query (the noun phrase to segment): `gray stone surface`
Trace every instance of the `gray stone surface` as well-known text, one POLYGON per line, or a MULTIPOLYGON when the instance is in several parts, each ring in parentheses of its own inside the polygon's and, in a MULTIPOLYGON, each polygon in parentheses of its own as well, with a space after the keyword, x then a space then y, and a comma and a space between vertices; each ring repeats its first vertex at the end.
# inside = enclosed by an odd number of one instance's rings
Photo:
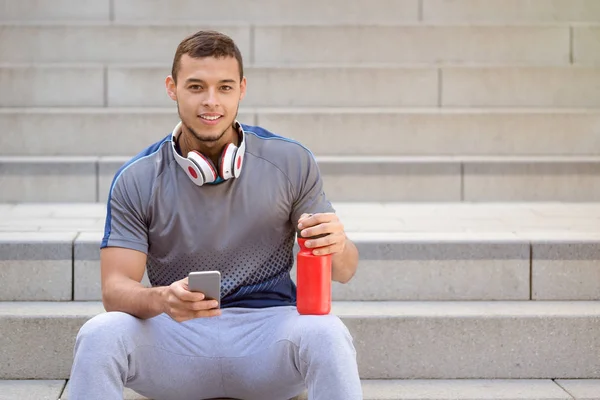
POLYGON ((450 162, 423 161, 418 159, 393 158, 388 160, 375 158, 369 159, 361 159, 349 157, 316 157, 323 176, 325 192, 332 201, 360 201, 460 201, 461 177, 460 163, 450 162))
POLYGON ((0 157, 0 185, 3 189, 0 193, 0 202, 85 202, 96 201, 97 182, 96 175, 97 164, 95 159, 87 158, 71 158, 67 159, 40 157, 36 158, 12 158, 0 157))
POLYGON ((0 380, 0 400, 58 400, 65 386, 65 380, 60 380, 0 380))
MULTIPOLYGON (((247 107, 279 107, 294 106, 307 107, 350 106, 357 107, 434 106, 438 105, 438 71, 434 68, 413 68, 389 67, 381 68, 332 66, 325 68, 308 68, 277 66, 272 68, 245 66, 244 73, 248 80, 248 92, 240 105, 247 107)), ((172 106, 173 102, 166 93, 164 86, 164 79, 170 72, 170 64, 161 67, 117 66, 108 69, 108 106, 172 106)))
POLYGON ((600 197, 600 162, 588 161, 579 161, 575 159, 571 162, 567 161, 563 162, 488 162, 484 163, 472 162, 465 163, 464 172, 464 201, 568 201, 572 202, 587 201, 598 201, 600 197))
POLYGON ((524 241, 522 243, 498 242, 474 242, 470 243, 450 242, 445 243, 424 240, 399 243, 376 243, 365 241, 355 241, 360 253, 359 267, 353 280, 344 285, 335 283, 332 288, 333 296, 337 300, 528 300, 530 295, 529 244, 524 241))
POLYGON ((595 84, 600 78, 600 68, 570 66, 566 68, 536 67, 476 68, 443 68, 442 73, 442 105, 450 107, 595 107, 600 106, 600 88, 595 84))
POLYGON ((350 2, 343 0, 336 0, 325 3, 318 0, 307 0, 300 3, 293 0, 257 0, 240 2, 229 0, 222 0, 216 3, 204 0, 164 0, 154 1, 152 7, 148 7, 144 0, 115 0, 115 17, 116 21, 125 20, 196 21, 220 21, 265 24, 303 24, 308 21, 312 24, 323 24, 342 23, 347 24, 362 23, 375 24, 379 23, 392 24, 418 21, 419 9, 418 0, 357 0, 350 2), (205 11, 208 6, 211 11, 209 16, 205 11), (339 12, 342 7, 345 12, 339 12), (314 12, 316 8, 320 12, 314 12))
MULTIPOLYGON (((45 155, 100 156, 114 155, 132 156, 144 148, 168 135, 179 120, 175 107, 165 108, 33 108, 0 109, 0 124, 3 128, 3 133, 0 137, 0 155, 45 155), (56 133, 60 133, 62 141, 54 140, 56 133), (39 132, 41 135, 28 135, 24 132, 39 132)), ((254 123, 254 114, 246 110, 239 110, 239 121, 250 124, 254 123)))
MULTIPOLYGON (((360 260, 356 274, 349 283, 343 285, 335 281, 332 285, 332 295, 334 300, 369 301, 378 301, 481 300, 529 300, 529 268, 527 260, 511 260, 499 261, 491 260, 400 260, 396 261, 360 260)), ((291 272, 295 281, 296 269, 291 272)))
POLYGON ((64 21, 68 20, 77 21, 108 21, 109 17, 110 0, 22 0, 18 1, 10 0, 0 0, 0 22, 11 21, 19 22, 30 21, 64 21))
POLYGON ((363 386, 364 400, 370 400, 467 400, 570 400, 572 399, 551 380, 388 380, 375 380, 371 381, 364 381, 363 386))
POLYGON ((600 241, 584 243, 564 241, 560 242, 532 243, 532 295, 534 300, 600 300, 600 241))
MULTIPOLYGON (((597 332, 600 327, 600 302, 514 302, 335 302, 331 311, 340 317, 352 333, 357 350, 360 373, 363 379, 464 379, 563 378, 577 376, 581 378, 600 378, 597 353, 600 343, 597 332)), ((102 311, 101 304, 94 302, 72 302, 64 303, 28 302, 8 304, 0 302, 0 355, 8 364, 0 373, 1 379, 64 379, 68 377, 72 356, 72 347, 77 331, 84 321, 102 311)))
POLYGON ((255 62, 259 64, 266 63, 427 63, 441 62, 450 63, 564 65, 569 63, 570 41, 568 26, 444 26, 419 25, 402 27, 392 26, 380 27, 372 26, 304 27, 288 26, 278 27, 260 26, 255 28, 255 62))
POLYGON ((423 0, 423 20, 427 22, 448 23, 527 23, 576 22, 598 22, 600 18, 600 8, 595 0, 535 0, 531 1, 511 0, 423 0))
POLYGON ((64 379, 69 376, 72 363, 73 349, 76 336, 83 323, 101 310, 102 306, 95 303, 90 304, 69 302, 65 303, 49 302, 28 302, 26 303, 0 303, 0 358, 5 363, 0 372, 0 379, 64 379))
POLYGON ((566 391, 576 400, 596 400, 600 399, 600 380, 587 380, 580 379, 576 380, 556 380, 556 383, 562 387, 566 391))
POLYGON ((289 108, 285 109, 257 109, 258 123, 273 131, 300 141, 318 155, 363 155, 367 156, 420 155, 565 155, 594 155, 600 152, 596 131, 590 128, 600 123, 600 113, 592 109, 579 111, 555 109, 521 110, 471 109, 416 109, 312 108, 306 109, 289 108), (377 121, 376 140, 365 140, 373 130, 373 118, 377 121), (539 132, 544 132, 544 140, 539 140, 539 132))
MULTIPOLYGON (((123 400, 147 400, 148 398, 128 388, 125 388, 123 395, 123 400)), ((64 393, 59 400, 68 400, 69 398, 68 392, 69 382, 67 381, 66 387, 64 393)))
POLYGON ((573 27, 573 54, 574 62, 580 64, 587 64, 600 65, 600 28, 596 26, 583 26, 577 27, 573 27))
POLYGON ((72 299, 73 269, 72 252, 73 244, 76 234, 72 233, 57 233, 47 234, 35 232, 27 233, 0 233, 0 301, 67 301, 72 299))
POLYGON ((438 102, 438 71, 434 68, 386 68, 344 67, 337 66, 326 68, 285 68, 277 67, 248 70, 248 92, 244 102, 247 106, 268 107, 371 107, 409 107, 436 106, 438 102))
POLYGON ((11 233, 0 233, 0 261, 60 261, 72 259, 72 243, 76 236, 74 233, 41 233, 37 232, 25 233, 9 232, 11 233))
MULTIPOLYGON (((430 203, 412 202, 337 202, 332 203, 349 236, 358 241, 383 242, 470 242, 542 241, 564 242, 571 241, 586 243, 600 240, 598 229, 600 222, 600 203, 516 202, 493 203, 489 202, 436 202, 430 203)), ((64 228, 64 232, 103 232, 107 205, 103 203, 38 203, 0 204, 0 225, 9 239, 14 239, 18 233, 33 230, 55 234, 57 229, 64 228)))
POLYGON ((348 302, 335 304, 332 311, 341 317, 353 335, 358 354, 359 370, 363 379, 469 379, 558 378, 564 377, 599 378, 600 370, 597 357, 600 340, 595 332, 600 326, 600 304, 596 302, 430 302, 348 302))
MULTIPOLYGON (((379 108, 375 109, 355 108, 295 108, 276 108, 240 109, 239 120, 250 125, 255 124, 255 109, 259 124, 275 133, 298 140, 318 155, 363 155, 367 156, 432 155, 594 155, 600 152, 596 132, 591 127, 600 124, 600 112, 593 109, 584 110, 548 109, 528 110, 460 109, 456 110, 440 109, 379 108), (373 130, 372 119, 378 120, 377 140, 365 141, 365 137, 373 130), (538 140, 542 130, 546 140, 538 140), (401 143, 395 147, 389 143, 401 143)), ((0 139, 0 155, 57 155, 130 156, 168 134, 178 121, 175 107, 147 108, 122 107, 118 108, 92 108, 74 109, 70 108, 0 109, 0 126, 5 127, 0 139), (63 141, 51 140, 54 132, 60 132, 63 141), (31 131, 45 133, 39 136, 22 134, 31 131)))
POLYGON ((201 29, 215 29, 231 35, 238 45, 245 59, 250 59, 250 27, 240 27, 215 26, 210 24, 200 25, 196 24, 167 26, 152 21, 145 25, 127 24, 114 25, 109 23, 60 25, 10 25, 0 26, 0 62, 34 62, 38 63, 51 62, 65 63, 70 62, 139 62, 170 63, 178 45, 185 37, 201 29))
MULTIPOLYGON (((104 73, 102 67, 39 67, 31 66, 0 67, 0 107, 85 106, 104 106, 104 73), (61 96, 56 95, 61 92, 61 96)), ((31 135, 36 137, 39 142, 39 135, 31 135)))
POLYGON ((0 301, 68 301, 72 299, 73 268, 71 259, 59 261, 31 261, 27 260, 17 261, 0 261, 0 301))

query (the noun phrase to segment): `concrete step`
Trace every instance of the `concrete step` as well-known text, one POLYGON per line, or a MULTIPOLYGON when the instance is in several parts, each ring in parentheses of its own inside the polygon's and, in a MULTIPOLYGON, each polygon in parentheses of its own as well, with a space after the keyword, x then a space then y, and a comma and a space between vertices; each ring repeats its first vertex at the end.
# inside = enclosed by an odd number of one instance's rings
POLYGON ((390 1, 386 0, 355 0, 350 3, 343 0, 332 0, 325 5, 317 0, 308 0, 301 4, 292 0, 253 0, 240 3, 235 1, 227 0, 211 3, 205 0, 153 1, 150 7, 145 1, 129 0, 95 0, 91 1, 61 0, 55 6, 55 2, 27 0, 16 2, 9 0, 1 0, 0 5, 0 21, 95 21, 99 20, 132 21, 136 20, 181 22, 185 21, 204 22, 220 21, 228 23, 289 24, 326 24, 337 23, 360 24, 394 24, 400 22, 417 22, 419 18, 419 0, 390 1), (344 12, 338 12, 343 6, 344 12), (205 12, 210 8, 210 13, 205 12))
MULTIPOLYGON (((344 107, 320 108, 258 108, 242 107, 239 112, 239 120, 250 125, 260 125, 273 132, 300 141, 318 156, 485 156, 592 156, 600 154, 600 145, 597 128, 600 124, 600 109, 519 108, 503 109, 473 108, 348 108, 344 107), (364 140, 373 130, 375 121, 377 140, 364 140)), ((179 120, 174 107, 146 108, 117 107, 113 108, 0 108, 0 124, 3 128, 0 137, 0 156, 78 156, 129 156, 167 135, 179 120)))
POLYGON ((204 0, 155 0, 150 8, 144 0, 70 0, 50 1, 28 0, 21 1, 1 0, 0 5, 0 21, 43 21, 70 20, 82 21, 111 20, 121 21, 150 20, 179 22, 190 21, 211 21, 292 24, 327 24, 336 23, 369 24, 394 24, 399 22, 456 23, 481 23, 600 22, 600 7, 592 0, 573 0, 569 1, 541 0, 522 2, 518 0, 406 0, 399 1, 379 0, 356 0, 349 3, 343 0, 332 0, 325 5, 313 0, 303 2, 302 6, 292 0, 254 0, 241 3, 225 0, 214 4, 204 0), (209 17, 205 11, 208 6, 211 10, 209 17))
POLYGON ((177 45, 186 36, 200 29, 215 29, 230 34, 238 44, 245 59, 252 63, 265 64, 339 63, 454 63, 540 65, 570 65, 573 57, 575 62, 594 62, 598 60, 596 43, 600 30, 594 26, 569 26, 565 24, 496 25, 425 25, 421 24, 373 25, 360 26, 353 24, 324 26, 312 25, 294 26, 282 24, 276 25, 222 24, 212 21, 206 23, 149 21, 105 22, 3 23, 0 27, 0 62, 146 62, 171 63, 177 45))
POLYGON ((522 1, 518 0, 423 0, 423 21, 430 23, 519 23, 542 22, 600 22, 600 8, 597 2, 586 0, 565 1, 547 0, 522 1))
MULTIPOLYGON (((595 84, 600 78, 600 68, 589 66, 496 66, 492 67, 474 66, 417 66, 357 64, 338 64, 298 66, 274 65, 270 66, 250 65, 243 70, 248 79, 248 92, 241 105, 248 107, 436 107, 600 107, 600 88, 595 84)), ((164 80, 170 73, 170 65, 132 64, 13 64, 0 65, 0 106, 13 107, 54 107, 58 106, 79 107, 173 107, 174 102, 166 94, 164 80), (63 96, 55 96, 60 91, 63 96)))
MULTIPOLYGON (((600 204, 419 204, 333 203, 348 235, 358 246, 360 253, 359 269, 353 280, 345 286, 334 282, 332 291, 334 300, 354 301, 532 300, 600 300, 600 258, 599 245, 600 204)), ((52 205, 30 204, 8 205, 0 205, 0 301, 75 301, 100 300, 100 279, 99 248, 107 209, 104 204, 66 204, 52 205)), ((290 274, 294 280, 297 274, 293 268, 290 274)))
MULTIPOLYGON (((597 394, 600 390, 600 380, 447 380, 362 380, 364 400, 472 400, 476 398, 482 400, 541 400, 597 400, 597 394)), ((62 380, 49 381, 39 380, 0 380, 0 400, 68 400, 67 388, 68 381, 62 380)), ((127 388, 124 392, 124 400, 141 400, 148 399, 127 388)), ((307 400, 307 396, 302 395, 297 400, 307 400)))
MULTIPOLYGON (((600 327, 600 301, 555 302, 512 301, 508 302, 333 302, 332 313, 340 317, 353 335, 359 364, 359 371, 362 379, 539 379, 562 378, 599 379, 600 375, 598 354, 600 339, 596 333, 600 327)), ((79 329, 85 321, 104 310, 100 302, 0 302, 0 354, 7 364, 0 370, 0 379, 67 379, 70 372, 74 340, 79 329)))
MULTIPOLYGON (((508 399, 519 400, 541 399, 548 400, 568 400, 575 399, 598 400, 597 394, 600 390, 600 380, 460 380, 363 380, 362 383, 364 400, 464 400, 472 400, 476 398, 482 400, 504 400, 508 399)), ((130 390, 125 390, 125 400, 137 400, 146 398, 130 390)), ((308 400, 307 392, 291 400, 308 400)), ((67 400, 66 394, 59 400, 67 400)))
MULTIPOLYGON (((315 156, 323 176, 325 190, 332 201, 401 201, 405 202, 422 201, 435 202, 458 201, 494 202, 499 201, 548 201, 587 202, 600 200, 600 157, 548 157, 438 156, 375 157, 361 156, 315 156)), ((0 194, 0 202, 104 202, 107 198, 111 182, 117 171, 130 157, 103 157, 39 156, 19 157, 1 156, 0 161, 0 184, 4 189, 0 194)))

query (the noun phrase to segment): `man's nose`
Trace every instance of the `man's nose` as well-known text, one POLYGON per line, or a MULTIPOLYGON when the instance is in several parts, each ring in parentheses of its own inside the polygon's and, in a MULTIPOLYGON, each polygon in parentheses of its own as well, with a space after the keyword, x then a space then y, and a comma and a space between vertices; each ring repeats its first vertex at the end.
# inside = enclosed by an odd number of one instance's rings
POLYGON ((218 105, 219 104, 218 95, 216 89, 210 89, 206 91, 206 95, 204 99, 203 100, 203 105, 209 107, 214 107, 218 105))

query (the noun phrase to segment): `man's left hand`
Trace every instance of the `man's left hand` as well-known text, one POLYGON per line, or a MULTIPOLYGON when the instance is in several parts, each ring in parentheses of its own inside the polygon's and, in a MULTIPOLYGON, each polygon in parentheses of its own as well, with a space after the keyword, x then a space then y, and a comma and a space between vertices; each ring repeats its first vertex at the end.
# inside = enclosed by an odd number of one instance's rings
POLYGON ((326 236, 315 239, 311 239, 306 242, 306 247, 314 249, 312 254, 319 255, 323 255, 341 253, 344 251, 346 244, 346 236, 343 225, 335 213, 318 213, 316 214, 302 214, 298 222, 298 228, 301 230, 300 235, 305 238, 326 234, 326 236))

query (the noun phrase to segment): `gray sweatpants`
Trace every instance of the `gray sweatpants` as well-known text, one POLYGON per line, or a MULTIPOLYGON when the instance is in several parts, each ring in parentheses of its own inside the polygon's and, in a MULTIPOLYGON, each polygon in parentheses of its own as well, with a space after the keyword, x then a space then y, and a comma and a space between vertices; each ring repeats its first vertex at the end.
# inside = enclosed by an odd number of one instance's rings
POLYGON ((74 361, 71 373, 69 396, 70 400, 123 399, 124 385, 150 398, 162 400, 177 399, 187 400, 226 397, 245 399, 276 400, 293 398, 308 387, 309 400, 356 400, 363 399, 352 336, 340 319, 334 315, 320 316, 299 315, 295 307, 286 306, 262 309, 224 308, 218 317, 196 319, 180 323, 163 314, 151 319, 142 320, 121 312, 103 313, 86 322, 77 336, 74 361))

